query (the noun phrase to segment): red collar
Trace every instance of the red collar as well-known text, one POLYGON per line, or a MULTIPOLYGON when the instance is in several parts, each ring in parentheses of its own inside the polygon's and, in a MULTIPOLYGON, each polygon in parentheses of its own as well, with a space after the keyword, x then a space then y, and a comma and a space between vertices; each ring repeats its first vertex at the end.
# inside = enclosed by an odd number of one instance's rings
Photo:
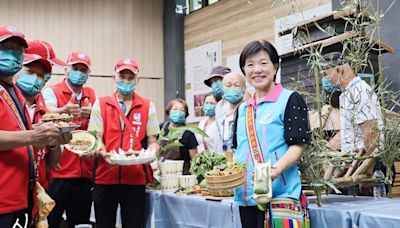
MULTIPOLYGON (((273 102, 277 101, 280 95, 283 90, 283 88, 281 84, 276 84, 272 91, 271 91, 258 103, 260 104, 266 102, 273 102)), ((258 106, 258 104, 256 102, 255 94, 248 100, 247 105, 251 105, 255 108, 259 107, 258 106)))
POLYGON ((40 112, 46 113, 47 112, 47 108, 45 104, 44 99, 41 93, 40 93, 36 95, 35 98, 36 107, 35 108, 35 113, 40 112))
POLYGON ((66 81, 68 79, 64 79, 61 83, 62 87, 62 91, 63 93, 72 94, 73 92, 71 88, 69 86, 66 81))

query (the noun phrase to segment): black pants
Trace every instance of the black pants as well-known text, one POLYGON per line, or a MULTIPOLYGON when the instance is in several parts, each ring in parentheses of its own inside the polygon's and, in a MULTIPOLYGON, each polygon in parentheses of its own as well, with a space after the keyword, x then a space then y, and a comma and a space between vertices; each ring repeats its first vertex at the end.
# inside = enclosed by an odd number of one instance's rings
POLYGON ((144 227, 144 216, 146 197, 144 185, 96 185, 94 191, 93 198, 95 205, 96 228, 108 228, 115 227, 116 221, 116 214, 119 203, 120 205, 121 213, 122 227, 133 228, 140 228, 144 227))
POLYGON ((76 178, 69 179, 54 179, 51 183, 48 192, 51 198, 56 201, 56 206, 48 216, 49 228, 59 228, 62 217, 64 210, 66 211, 67 221, 69 228, 73 228, 79 224, 90 224, 90 217, 92 201, 92 183, 90 179, 76 178))
POLYGON ((17 221, 18 219, 18 224, 22 227, 24 227, 26 222, 27 225, 28 223, 28 227, 30 227, 29 225, 31 221, 30 220, 28 216, 28 211, 26 210, 21 210, 19 211, 6 214, 0 214, 0 227, 3 228, 12 228, 13 226, 17 221), (28 221, 26 221, 27 219, 28 217, 28 221))
POLYGON ((264 228, 264 224, 265 214, 263 211, 259 210, 257 206, 249 206, 243 207, 245 206, 239 206, 239 209, 242 227, 245 228, 264 228))

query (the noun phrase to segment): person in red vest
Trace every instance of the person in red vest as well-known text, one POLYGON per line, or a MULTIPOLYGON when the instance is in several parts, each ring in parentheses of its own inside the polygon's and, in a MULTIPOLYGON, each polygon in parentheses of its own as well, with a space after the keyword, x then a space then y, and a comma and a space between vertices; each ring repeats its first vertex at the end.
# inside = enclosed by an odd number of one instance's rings
POLYGON ((9 228, 13 227, 17 224, 23 227, 31 224, 31 215, 33 206, 33 202, 35 181, 35 171, 32 145, 33 146, 40 148, 51 144, 60 137, 60 132, 54 123, 46 123, 38 125, 33 128, 29 119, 29 114, 25 104, 24 96, 13 80, 14 75, 22 68, 24 57, 24 50, 28 46, 23 34, 12 26, 1 26, 0 31, 0 134, 0 226, 2 228, 9 228))
MULTIPOLYGON (((45 48, 44 43, 42 45, 41 41, 32 41, 28 43, 28 47, 25 51, 23 66, 22 70, 17 75, 15 84, 21 91, 26 101, 25 105, 28 110, 29 116, 29 120, 33 126, 38 125, 41 123, 42 118, 48 111, 41 93, 40 93, 46 82, 50 77, 52 70, 52 66, 50 61, 45 55, 44 57, 35 53, 40 53, 41 49, 45 48)), ((64 132, 62 135, 63 142, 59 142, 55 141, 49 144, 49 146, 40 148, 36 147, 33 147, 34 151, 34 161, 36 169, 36 179, 44 189, 48 189, 49 182, 48 175, 48 170, 52 169, 56 167, 61 157, 61 149, 59 145, 69 142, 72 137, 71 133, 64 132)), ((32 217, 36 218, 38 211, 36 205, 34 205, 32 217)))
MULTIPOLYGON (((77 155, 64 148, 59 165, 59 169, 52 171, 52 179, 49 189, 49 195, 56 201, 56 206, 50 214, 48 218, 50 227, 59 227, 64 210, 66 211, 68 227, 73 227, 79 224, 88 224, 90 217, 92 198, 91 196, 92 182, 93 159, 88 159, 77 155)), ((74 116, 72 121, 81 124, 80 130, 87 130, 91 108, 96 98, 93 88, 83 86, 87 80, 91 65, 90 58, 84 53, 80 51, 75 51, 70 54, 67 61, 68 69, 67 76, 63 81, 48 88, 43 91, 43 96, 48 109, 52 112, 67 113, 74 116)))
MULTIPOLYGON (((52 47, 48 42, 40 40, 36 40, 28 42, 28 47, 25 51, 24 62, 24 67, 19 73, 19 77, 16 83, 17 87, 21 90, 25 98, 28 111, 30 115, 30 120, 33 125, 40 123, 44 114, 49 113, 41 93, 40 93, 46 82, 50 79, 52 70, 52 63, 62 67, 66 67, 66 63, 61 60, 56 58, 52 47)), ((34 155, 37 171, 37 179, 44 189, 48 190, 49 184, 49 170, 56 167, 61 157, 61 150, 60 146, 53 144, 48 147, 42 148, 38 148, 34 147, 34 155)), ((69 141, 72 138, 70 133, 63 134, 65 139, 69 141)))
POLYGON ((135 151, 139 151, 143 148, 158 150, 157 137, 160 131, 158 125, 158 121, 155 107, 153 103, 147 99, 141 97, 135 91, 137 85, 139 69, 137 63, 133 60, 129 58, 125 58, 118 61, 115 66, 115 72, 116 92, 110 96, 100 98, 93 106, 88 130, 97 132, 99 138, 104 143, 103 148, 100 152, 101 158, 98 158, 98 165, 95 171, 95 185, 93 197, 95 205, 96 228, 106 228, 115 227, 117 209, 119 204, 121 208, 122 227, 144 227, 144 209, 146 200, 145 189, 145 185, 153 181, 152 170, 148 164, 144 165, 116 166, 109 160, 110 151, 121 148, 125 151, 131 149, 135 151))

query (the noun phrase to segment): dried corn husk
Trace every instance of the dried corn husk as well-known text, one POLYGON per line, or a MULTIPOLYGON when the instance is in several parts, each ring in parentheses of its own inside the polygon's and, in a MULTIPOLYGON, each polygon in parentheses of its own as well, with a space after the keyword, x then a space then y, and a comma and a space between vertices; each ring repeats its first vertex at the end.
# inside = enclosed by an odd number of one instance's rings
POLYGON ((46 192, 42 186, 41 187, 40 183, 36 182, 37 190, 37 200, 38 214, 37 219, 36 228, 48 228, 47 216, 48 216, 55 206, 55 201, 52 199, 50 197, 46 192))

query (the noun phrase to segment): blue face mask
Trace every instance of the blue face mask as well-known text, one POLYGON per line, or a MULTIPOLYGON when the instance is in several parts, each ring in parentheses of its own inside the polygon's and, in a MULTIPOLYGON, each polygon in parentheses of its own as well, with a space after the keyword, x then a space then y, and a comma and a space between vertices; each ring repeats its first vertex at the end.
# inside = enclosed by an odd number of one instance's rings
POLYGON ((181 111, 171 111, 169 115, 169 119, 172 120, 170 121, 176 124, 182 124, 186 121, 185 120, 186 113, 181 111))
POLYGON ((51 73, 47 73, 46 75, 45 73, 45 80, 44 80, 46 84, 50 79, 51 77, 51 73))
POLYGON ((12 50, 8 50, 4 51, 5 50, 0 50, 0 76, 7 77, 12 76, 22 69, 23 63, 23 54, 20 54, 12 50))
POLYGON ((229 103, 234 104, 235 104, 239 103, 242 99, 243 98, 244 92, 242 89, 234 88, 232 89, 228 89, 224 90, 224 99, 226 99, 229 103))
POLYGON ((324 90, 328 93, 331 93, 335 91, 339 91, 340 90, 338 85, 333 86, 330 80, 325 78, 323 78, 322 81, 322 86, 324 90))
POLYGON ((77 70, 70 70, 68 74, 68 79, 71 84, 78 87, 84 85, 86 82, 88 78, 88 74, 77 70))
POLYGON ((222 81, 218 80, 220 81, 216 81, 211 84, 212 92, 214 95, 220 98, 222 97, 223 93, 223 85, 222 81))
POLYGON ((34 96, 39 93, 42 89, 44 87, 45 83, 34 74, 20 73, 20 76, 16 83, 16 84, 25 96, 30 97, 34 96))
POLYGON ((215 116, 215 105, 213 104, 204 104, 203 109, 204 112, 206 116, 211 116, 209 117, 215 116))
POLYGON ((119 92, 123 95, 125 95, 125 96, 130 94, 134 92, 136 88, 137 84, 135 83, 119 82, 117 82, 116 87, 119 92))

